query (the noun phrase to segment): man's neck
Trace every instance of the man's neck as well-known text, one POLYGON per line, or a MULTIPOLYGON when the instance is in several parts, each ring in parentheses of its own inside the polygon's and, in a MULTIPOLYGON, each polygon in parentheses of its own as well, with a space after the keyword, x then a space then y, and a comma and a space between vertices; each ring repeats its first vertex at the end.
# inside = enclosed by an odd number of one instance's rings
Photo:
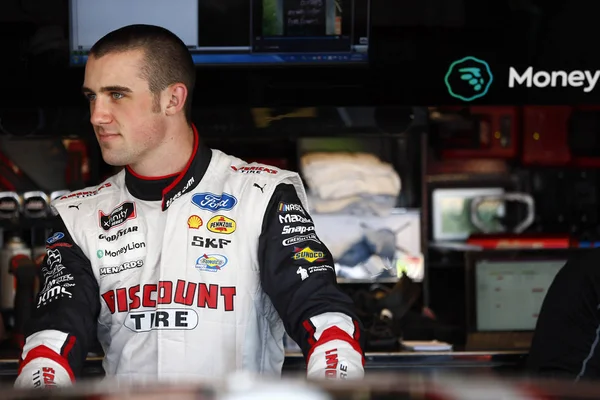
POLYGON ((165 141, 160 147, 155 149, 150 153, 146 154, 143 161, 129 165, 136 175, 150 178, 163 177, 179 173, 183 170, 192 155, 194 147, 194 135, 192 127, 186 125, 166 136, 165 141))

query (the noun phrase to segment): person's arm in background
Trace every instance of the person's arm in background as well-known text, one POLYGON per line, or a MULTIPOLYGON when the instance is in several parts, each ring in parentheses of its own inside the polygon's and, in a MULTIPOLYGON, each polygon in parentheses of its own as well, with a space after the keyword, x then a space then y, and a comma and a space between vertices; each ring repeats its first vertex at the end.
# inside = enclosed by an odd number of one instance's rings
POLYGON ((100 308, 98 284, 93 274, 89 260, 72 238, 60 217, 56 215, 58 228, 54 231, 47 244, 47 254, 41 266, 43 278, 40 292, 37 297, 32 317, 26 326, 25 337, 26 337, 15 387, 28 388, 38 388, 70 386, 80 373, 89 348, 96 336, 97 320, 100 308))
POLYGON ((301 202, 293 185, 281 184, 275 190, 265 213, 259 245, 259 259, 261 282, 264 291, 269 297, 284 323, 285 329, 301 348, 307 363, 307 378, 326 378, 349 379, 362 378, 364 374, 364 355, 361 343, 361 323, 355 314, 353 301, 338 286, 332 257, 326 246, 319 240, 303 240, 290 245, 283 243, 285 239, 312 234, 316 235, 311 218, 301 206, 301 202), (308 247, 322 258, 312 261, 294 256, 299 250, 308 247), (279 203, 296 205, 296 211, 278 212, 279 203), (307 228, 305 233, 300 233, 301 228, 294 233, 284 232, 284 226, 307 228), (286 215, 297 216, 292 218, 299 222, 286 223, 282 220, 286 215))
POLYGON ((597 380, 600 376, 600 283, 600 270, 598 266, 600 255, 600 249, 577 250, 556 275, 545 296, 538 318, 535 331, 528 354, 527 367, 529 374, 545 378, 557 378, 569 380, 597 380))

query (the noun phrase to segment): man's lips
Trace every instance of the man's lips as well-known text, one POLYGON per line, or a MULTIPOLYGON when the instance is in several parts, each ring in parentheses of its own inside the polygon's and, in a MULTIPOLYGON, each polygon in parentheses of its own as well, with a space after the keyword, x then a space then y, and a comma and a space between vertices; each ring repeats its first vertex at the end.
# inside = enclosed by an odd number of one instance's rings
POLYGON ((117 133, 103 133, 97 135, 99 140, 109 140, 117 137, 121 135, 117 133))

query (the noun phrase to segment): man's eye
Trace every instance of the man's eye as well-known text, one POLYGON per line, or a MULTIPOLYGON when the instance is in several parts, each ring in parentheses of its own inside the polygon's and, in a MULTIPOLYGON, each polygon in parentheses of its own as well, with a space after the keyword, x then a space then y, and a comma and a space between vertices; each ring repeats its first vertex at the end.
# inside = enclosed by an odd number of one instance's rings
POLYGON ((84 95, 85 97, 88 101, 92 101, 96 98, 94 94, 88 93, 84 95))
POLYGON ((111 92, 111 97, 116 100, 123 98, 125 96, 121 93, 117 92, 111 92))

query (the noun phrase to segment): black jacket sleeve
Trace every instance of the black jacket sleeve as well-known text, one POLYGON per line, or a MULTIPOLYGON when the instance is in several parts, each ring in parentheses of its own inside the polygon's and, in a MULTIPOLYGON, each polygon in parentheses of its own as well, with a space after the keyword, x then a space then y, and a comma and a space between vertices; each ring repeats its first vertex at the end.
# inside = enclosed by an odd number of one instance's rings
POLYGON ((600 248, 589 250, 579 250, 572 256, 555 277, 546 294, 539 314, 535 332, 527 359, 528 372, 536 376, 577 380, 597 380, 600 376, 600 353, 598 347, 600 340, 600 269, 597 264, 600 259, 600 248))
POLYGON ((74 241, 60 217, 56 216, 56 228, 47 241, 46 248, 47 253, 41 266, 41 272, 40 291, 36 299, 32 316, 26 326, 25 334, 29 347, 45 346, 45 344, 29 337, 34 333, 49 330, 60 331, 68 335, 62 346, 60 356, 66 359, 73 373, 77 377, 80 373, 89 348, 94 342, 96 337, 97 321, 100 309, 98 283, 93 274, 90 262, 79 246, 74 241))
POLYGON ((354 336, 358 341, 362 340, 362 327, 351 298, 345 294, 337 284, 333 260, 331 254, 325 245, 318 238, 310 215, 305 211, 293 185, 281 183, 276 189, 266 210, 259 242, 259 259, 261 284, 283 321, 286 330, 301 348, 305 357, 311 349, 311 333, 307 323, 310 318, 317 315, 330 312, 343 313, 352 318, 357 331, 354 336))

